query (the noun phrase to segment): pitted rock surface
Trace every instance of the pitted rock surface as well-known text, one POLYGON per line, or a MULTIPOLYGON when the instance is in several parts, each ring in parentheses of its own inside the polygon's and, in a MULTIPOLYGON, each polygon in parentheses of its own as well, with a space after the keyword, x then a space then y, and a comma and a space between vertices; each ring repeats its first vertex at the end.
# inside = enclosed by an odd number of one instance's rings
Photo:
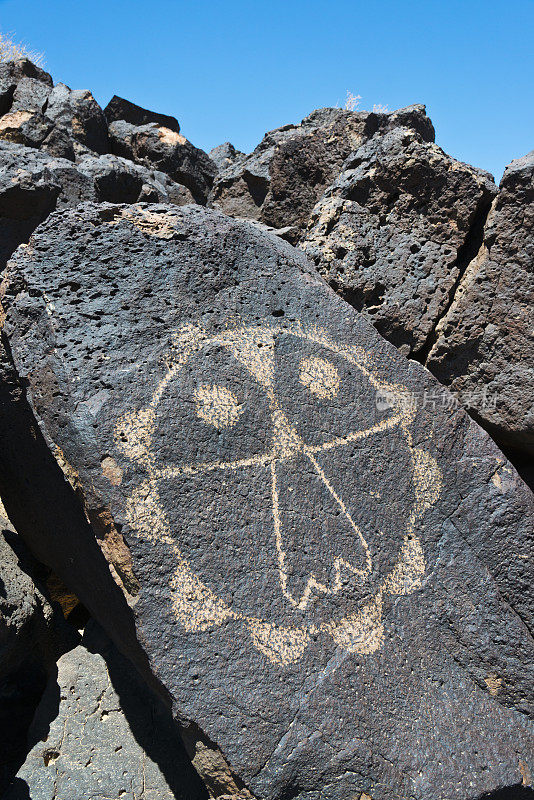
POLYGON ((354 153, 344 165, 344 171, 327 191, 312 211, 310 227, 302 244, 304 250, 331 285, 357 309, 366 314, 381 334, 407 354, 418 354, 425 349, 437 323, 446 311, 459 279, 479 245, 485 216, 497 191, 490 176, 448 156, 434 143, 424 141, 409 128, 399 127, 383 134, 377 134, 354 153))
POLYGON ((30 797, 34 800, 70 800, 74 798, 147 800, 207 800, 208 794, 191 765, 181 743, 179 730, 162 703, 150 694, 132 667, 95 625, 91 623, 82 643, 59 659, 56 672, 50 679, 32 725, 30 737, 35 742, 3 800, 19 800, 30 797))
POLYGON ((534 383, 534 270, 534 151, 511 163, 506 169, 485 226, 483 243, 480 250, 463 277, 450 309, 438 326, 435 343, 428 357, 427 367, 444 383, 470 400, 470 410, 492 433, 501 444, 521 449, 532 456, 534 452, 534 401, 532 391, 534 383))
MULTIPOLYGON (((0 230, 2 237, 0 248, 0 270, 4 267, 7 260, 19 244, 27 242, 32 232, 43 219, 56 208, 61 209, 84 201, 133 202, 169 202, 180 206, 194 201, 191 192, 184 186, 174 182, 168 175, 110 154, 98 156, 91 154, 84 154, 76 164, 66 159, 54 157, 48 153, 10 141, 0 141, 0 230)), ((2 126, 9 114, 0 119, 0 140, 2 137, 2 126)))
MULTIPOLYGON (((221 160, 211 196, 211 205, 233 216, 255 219, 276 229, 292 227, 291 236, 286 238, 294 243, 300 239, 307 226, 312 209, 325 190, 339 175, 346 158, 379 130, 389 130, 402 125, 411 129, 424 141, 433 141, 434 131, 432 124, 426 115, 424 106, 419 105, 384 114, 349 111, 337 108, 317 109, 298 125, 287 125, 269 132, 250 155, 244 155, 226 147, 225 158, 221 160)), ((219 151, 214 154, 219 159, 219 151)))
MULTIPOLYGON (((55 530, 51 548, 46 527, 20 526, 36 551, 74 586, 80 598, 123 647, 124 596, 151 671, 169 692, 179 719, 193 722, 219 747, 238 778, 258 797, 339 800, 365 792, 374 798, 477 798, 486 792, 527 783, 532 772, 532 600, 528 558, 532 543, 532 496, 488 436, 462 412, 433 405, 427 398, 444 390, 421 365, 406 360, 324 283, 302 253, 273 235, 198 207, 86 205, 50 217, 9 265, 3 304, 7 315, 3 330, 41 432, 79 496, 123 594, 114 587, 86 523, 55 530), (95 523, 105 520, 107 539, 95 523)), ((23 496, 36 516, 45 514, 46 500, 35 486, 30 497, 16 486, 18 466, 15 453, 10 460, 12 502, 23 496)))
POLYGON ((215 165, 204 151, 196 147, 178 132, 154 123, 137 126, 121 120, 111 123, 109 131, 112 151, 116 154, 152 169, 166 173, 173 180, 188 187, 198 203, 206 203, 217 169, 215 165))

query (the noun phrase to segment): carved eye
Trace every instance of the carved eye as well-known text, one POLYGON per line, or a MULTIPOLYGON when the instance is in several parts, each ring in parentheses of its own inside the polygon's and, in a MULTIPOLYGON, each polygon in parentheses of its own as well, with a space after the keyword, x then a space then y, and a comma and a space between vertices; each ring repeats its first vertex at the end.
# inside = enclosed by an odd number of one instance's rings
POLYGON ((196 406, 196 413, 200 419, 218 429, 230 427, 236 423, 242 411, 242 407, 235 396, 229 389, 224 386, 215 384, 216 385, 200 385, 194 391, 194 398, 196 406))
POLYGON ((336 367, 331 363, 323 358, 315 357, 309 357, 302 360, 300 367, 300 382, 304 386, 313 394, 322 399, 329 399, 335 397, 338 393, 340 381, 340 376, 336 367))

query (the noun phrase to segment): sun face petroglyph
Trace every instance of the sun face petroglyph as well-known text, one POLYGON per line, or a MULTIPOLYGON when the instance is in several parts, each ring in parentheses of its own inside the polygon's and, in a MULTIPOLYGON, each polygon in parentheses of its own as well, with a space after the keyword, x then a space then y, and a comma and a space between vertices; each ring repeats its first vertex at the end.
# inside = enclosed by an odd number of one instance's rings
POLYGON ((244 625, 254 646, 274 663, 286 665, 299 660, 315 635, 326 634, 341 648, 366 655, 381 647, 384 637, 382 614, 385 598, 416 591, 426 568, 423 549, 415 530, 418 521, 440 495, 441 475, 433 456, 414 445, 410 429, 414 413, 405 387, 385 383, 374 375, 361 348, 338 345, 321 329, 295 324, 291 326, 247 326, 212 334, 191 325, 175 332, 166 370, 147 407, 125 415, 116 426, 117 447, 147 473, 128 500, 127 515, 134 533, 168 547, 176 563, 171 588, 173 613, 186 631, 207 631, 233 619, 244 625), (391 451, 403 465, 401 476, 388 474, 391 451), (376 392, 387 393, 392 402, 387 410, 377 408, 376 392), (174 516, 175 498, 186 498, 174 516))

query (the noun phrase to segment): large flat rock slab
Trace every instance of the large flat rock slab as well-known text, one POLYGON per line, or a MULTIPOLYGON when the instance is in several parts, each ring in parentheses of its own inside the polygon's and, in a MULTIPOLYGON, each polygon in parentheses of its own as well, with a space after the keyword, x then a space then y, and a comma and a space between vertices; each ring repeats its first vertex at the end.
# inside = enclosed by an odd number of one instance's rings
POLYGON ((534 518, 531 494, 487 435, 451 403, 447 391, 419 364, 406 360, 320 278, 301 252, 252 226, 197 207, 86 205, 49 218, 10 263, 4 284, 5 334, 17 372, 11 413, 35 417, 34 438, 41 458, 45 443, 84 507, 85 519, 61 525, 61 492, 52 505, 36 471, 30 493, 23 480, 33 455, 28 442, 23 473, 7 414, 0 418, 7 462, 0 472, 12 506, 12 517, 31 546, 77 593, 143 672, 169 693, 175 713, 185 725, 193 721, 220 748, 237 776, 257 797, 344 800, 365 793, 374 798, 479 798, 483 793, 532 782, 532 599, 529 566, 534 518))

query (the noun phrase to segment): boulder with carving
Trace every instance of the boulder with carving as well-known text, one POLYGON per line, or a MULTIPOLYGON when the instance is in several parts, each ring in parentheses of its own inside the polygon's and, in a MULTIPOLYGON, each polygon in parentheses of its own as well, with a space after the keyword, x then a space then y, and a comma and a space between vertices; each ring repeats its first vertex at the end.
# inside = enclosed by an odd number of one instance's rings
POLYGON ((38 556, 68 583, 153 688, 172 703, 174 715, 218 747, 237 784, 264 799, 341 800, 366 793, 377 800, 408 795, 416 800, 463 799, 531 782, 532 765, 532 577, 527 556, 533 529, 532 495, 489 437, 464 413, 448 406, 451 396, 420 364, 406 359, 322 280, 304 254, 272 234, 198 206, 86 204, 51 216, 9 263, 2 302, 14 376, 10 385, 0 385, 0 435, 7 451, 0 468, 0 490, 9 501, 16 527, 38 556))

